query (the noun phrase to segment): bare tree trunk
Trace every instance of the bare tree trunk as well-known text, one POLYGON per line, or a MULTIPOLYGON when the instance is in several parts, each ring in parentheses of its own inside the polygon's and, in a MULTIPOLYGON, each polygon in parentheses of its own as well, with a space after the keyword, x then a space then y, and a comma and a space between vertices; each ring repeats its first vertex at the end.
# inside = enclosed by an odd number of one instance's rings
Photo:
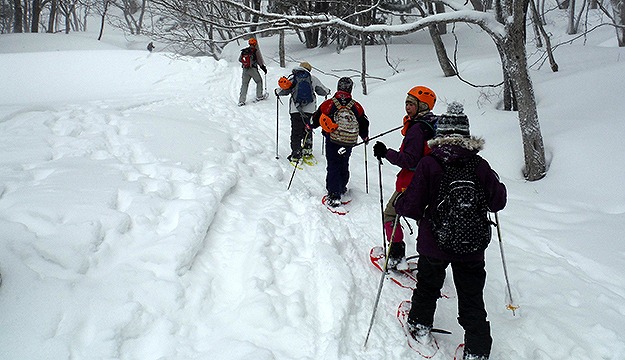
POLYGON ((522 34, 511 34, 505 39, 501 45, 503 52, 501 55, 504 67, 508 73, 513 93, 518 105, 519 121, 522 134, 525 164, 523 172, 526 179, 530 181, 535 181, 544 177, 546 173, 546 164, 544 150, 544 146, 539 123, 536 102, 532 84, 527 67, 526 53, 522 34))
POLYGON ((455 76, 456 72, 447 55, 445 47, 438 30, 437 26, 432 25, 428 27, 434 46, 439 64, 440 65, 445 77, 455 76))
POLYGON ((98 39, 100 41, 103 35, 104 28, 106 15, 107 13, 109 2, 109 0, 105 0, 102 14, 101 19, 101 24, 98 39))
POLYGON ((534 1, 530 0, 530 4, 533 15, 534 20, 535 18, 535 23, 541 35, 544 37, 546 45, 546 50, 552 71, 557 72, 559 68, 558 64, 557 64, 553 55, 553 50, 551 44, 549 35, 544 28, 543 23, 539 21, 540 17, 538 13, 536 5, 534 1))
POLYGON ((24 11, 21 2, 21 0, 14 0, 14 33, 21 33, 24 31, 23 26, 23 21, 24 11))
POLYGON ((619 47, 625 47, 625 28, 622 26, 625 26, 625 2, 621 0, 611 0, 613 10, 613 14, 615 25, 620 25, 616 29, 617 38, 619 47))
MULTIPOLYGON (((260 10, 261 0, 252 0, 252 8, 256 10, 260 10)), ((252 17, 252 23, 256 24, 258 22, 259 16, 255 14, 252 17)), ((254 25, 250 27, 251 32, 255 32, 256 31, 258 27, 255 25, 254 25)))
POLYGON ((279 59, 281 69, 286 67, 285 50, 285 31, 281 30, 279 34, 279 59))
MULTIPOLYGON (((444 4, 440 3, 441 2, 436 2, 435 5, 436 14, 445 13, 445 9, 444 4)), ((444 23, 440 23, 438 26, 438 32, 440 35, 447 34, 447 24, 444 23)))
POLYGON ((567 34, 572 35, 570 34, 574 34, 577 32, 575 28, 575 5, 576 1, 574 0, 569 0, 568 14, 568 19, 567 34))
POLYGON ((38 33, 39 31, 39 25, 41 10, 41 0, 33 0, 32 3, 32 13, 31 28, 31 32, 34 33, 38 33))
POLYGON ((366 71, 366 51, 365 36, 362 32, 360 35, 361 57, 361 83, 363 95, 367 95, 366 71))
POLYGON ((532 12, 532 26, 534 31, 534 35, 537 48, 541 48, 543 45, 541 37, 540 27, 542 24, 535 5, 534 0, 529 0, 531 4, 532 12))
POLYGON ((55 25, 58 12, 57 4, 57 0, 51 0, 50 5, 50 12, 48 22, 48 27, 47 32, 49 33, 53 33, 55 29, 55 25))
MULTIPOLYGON (((440 30, 440 27, 436 25, 429 25, 428 28, 435 50, 439 64, 443 73, 446 77, 455 76, 456 72, 451 63, 447 55, 445 46, 441 38, 439 30, 440 30)), ((426 4, 429 13, 432 14, 434 13, 434 9, 431 0, 426 4)), ((421 14, 424 18, 427 16, 422 8, 420 10, 421 14)), ((444 28, 446 32, 446 24, 444 28)))

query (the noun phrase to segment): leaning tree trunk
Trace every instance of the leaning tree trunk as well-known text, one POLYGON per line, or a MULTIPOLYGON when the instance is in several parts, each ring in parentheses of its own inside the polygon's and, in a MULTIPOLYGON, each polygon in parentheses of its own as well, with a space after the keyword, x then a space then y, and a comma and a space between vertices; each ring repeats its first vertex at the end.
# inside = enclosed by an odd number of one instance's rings
POLYGON ((544 146, 539 124, 537 108, 533 87, 529 74, 527 66, 526 52, 523 37, 519 32, 511 32, 505 37, 500 45, 501 55, 504 69, 507 73, 518 108, 518 114, 523 143, 525 166, 524 171, 524 177, 530 181, 535 181, 544 177, 546 173, 546 166, 544 146))
POLYGON ((445 46, 441 38, 438 27, 435 25, 428 26, 428 27, 434 46, 439 64, 443 72, 445 77, 450 77, 456 75, 456 71, 452 65, 447 55, 445 46))

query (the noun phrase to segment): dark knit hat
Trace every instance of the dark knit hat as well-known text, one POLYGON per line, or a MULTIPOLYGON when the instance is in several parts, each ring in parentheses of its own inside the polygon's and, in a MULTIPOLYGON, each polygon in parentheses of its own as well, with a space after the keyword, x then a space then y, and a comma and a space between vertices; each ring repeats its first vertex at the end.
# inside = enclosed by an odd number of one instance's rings
POLYGON ((463 113, 463 105, 455 101, 448 104, 447 113, 440 115, 438 122, 437 121, 436 137, 470 137, 469 122, 467 115, 463 113))
POLYGON ((353 85, 353 81, 348 77, 343 77, 338 80, 337 86, 337 90, 340 91, 344 91, 350 93, 352 92, 353 85))

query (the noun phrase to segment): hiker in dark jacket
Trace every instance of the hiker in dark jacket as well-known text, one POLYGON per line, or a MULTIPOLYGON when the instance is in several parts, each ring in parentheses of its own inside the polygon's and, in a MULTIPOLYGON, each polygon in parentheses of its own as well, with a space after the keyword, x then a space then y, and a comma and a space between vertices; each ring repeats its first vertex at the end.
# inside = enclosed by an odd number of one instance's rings
POLYGON ((245 105, 249 83, 252 78, 256 84, 256 100, 259 101, 265 99, 266 95, 263 91, 263 81, 258 69, 259 67, 266 75, 267 71, 261 52, 258 48, 258 41, 254 38, 250 38, 248 41, 249 47, 242 50, 239 60, 242 65, 242 81, 238 105, 241 106, 245 105), (249 53, 251 56, 249 63, 244 62, 245 53, 249 53))
MULTIPOLYGON (((430 152, 426 142, 433 137, 438 117, 432 113, 436 100, 436 94, 429 88, 422 86, 415 86, 407 94, 405 105, 406 114, 403 119, 404 128, 400 131, 404 137, 399 150, 388 149, 384 143, 377 141, 373 148, 374 156, 380 159, 385 158, 392 164, 402 168, 397 175, 394 193, 390 197, 384 211, 384 227, 389 243, 393 232, 393 224, 396 214, 393 204, 397 196, 403 192, 410 183, 416 167, 421 158, 430 152)), ((397 224, 389 255, 388 268, 393 269, 406 270, 408 266, 405 257, 405 244, 401 225, 397 224)))
POLYGON ((287 157, 289 161, 297 164, 300 158, 312 165, 314 160, 312 149, 313 143, 313 137, 311 117, 317 108, 316 95, 325 96, 330 94, 331 90, 321 83, 317 77, 311 74, 312 67, 310 63, 306 62, 302 62, 299 66, 293 69, 291 78, 281 77, 279 83, 280 88, 275 90, 276 96, 292 95, 289 102, 289 110, 291 121, 291 131, 290 140, 291 154, 287 157), (293 84, 292 80, 297 72, 307 72, 310 78, 311 92, 311 102, 304 104, 296 104, 295 86, 293 84))
MULTIPOLYGON (((408 318, 409 330, 418 341, 426 344, 432 341, 431 333, 436 305, 446 274, 446 268, 451 264, 458 300, 458 321, 465 331, 464 359, 488 359, 492 343, 489 324, 484 306, 483 293, 486 277, 484 255, 484 250, 464 255, 455 255, 442 251, 438 246, 433 232, 431 219, 436 207, 436 202, 443 171, 441 164, 449 164, 467 161, 475 156, 483 148, 484 140, 470 135, 468 119, 462 112, 462 106, 457 103, 451 103, 448 112, 440 117, 435 138, 428 142, 433 152, 420 161, 410 184, 404 193, 396 200, 395 209, 400 216, 406 216, 417 220, 418 224, 417 250, 419 254, 417 280, 417 288, 413 291, 411 308, 408 318)), ((487 161, 479 156, 475 174, 484 191, 486 203, 489 211, 496 212, 504 208, 507 198, 506 189, 487 161)))
POLYGON ((335 122, 334 117, 340 107, 347 107, 355 117, 358 125, 356 130, 358 135, 364 141, 368 141, 369 128, 369 121, 362 106, 352 98, 351 94, 353 86, 353 82, 349 77, 344 77, 339 79, 337 86, 337 91, 333 97, 324 101, 313 115, 313 127, 322 126, 322 133, 326 139, 325 152, 327 164, 326 189, 328 193, 325 198, 326 204, 331 207, 337 207, 341 205, 341 197, 346 194, 348 181, 350 176, 349 171, 349 161, 354 143, 350 145, 341 142, 333 138, 332 133, 338 133, 338 126, 335 122))

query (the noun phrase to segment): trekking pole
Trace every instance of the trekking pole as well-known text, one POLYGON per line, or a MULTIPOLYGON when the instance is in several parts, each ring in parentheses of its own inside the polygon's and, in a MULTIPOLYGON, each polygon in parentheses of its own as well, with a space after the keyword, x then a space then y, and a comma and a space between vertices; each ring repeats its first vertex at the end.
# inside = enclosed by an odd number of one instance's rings
POLYGON ((276 96, 276 154, 275 159, 279 159, 278 147, 279 145, 279 106, 280 100, 279 96, 276 96))
MULTIPOLYGON (((378 288, 373 311, 368 330, 364 344, 365 349, 367 344, 374 321, 382 289, 387 272, 388 260, 390 254, 390 250, 392 246, 392 241, 386 252, 386 255, 378 288)), ((396 228, 399 221, 399 215, 395 215, 394 223, 391 238, 392 240, 394 237, 396 228)))
MULTIPOLYGON (((392 132, 400 129, 404 127, 403 126, 402 124, 401 126, 394 128, 374 136, 369 138, 366 142, 368 142, 372 140, 392 132)), ((339 154, 344 154, 346 150, 345 147, 341 147, 338 151, 339 154)), ((359 142, 352 146, 355 147, 361 145, 365 143, 364 139, 363 141, 359 142)))
POLYGON ((365 144, 364 153, 364 157, 365 175, 365 182, 366 192, 367 194, 369 193, 369 189, 368 170, 367 149, 367 147, 365 144))
MULTIPOLYGON (((300 156, 294 166, 294 170, 293 171, 288 185, 287 190, 289 190, 293 180, 295 173, 298 168, 299 164, 301 160, 301 158, 300 156)), ((304 144, 306 141, 308 136, 308 132, 307 132, 304 139, 304 144)))
POLYGON ((505 259, 504 254, 502 238, 499 219, 497 211, 495 213, 496 226, 499 242, 500 253, 501 255, 505 279, 507 288, 507 294, 509 302, 506 307, 507 309, 512 311, 514 317, 515 316, 515 312, 520 306, 515 305, 512 297, 511 291, 505 259))

